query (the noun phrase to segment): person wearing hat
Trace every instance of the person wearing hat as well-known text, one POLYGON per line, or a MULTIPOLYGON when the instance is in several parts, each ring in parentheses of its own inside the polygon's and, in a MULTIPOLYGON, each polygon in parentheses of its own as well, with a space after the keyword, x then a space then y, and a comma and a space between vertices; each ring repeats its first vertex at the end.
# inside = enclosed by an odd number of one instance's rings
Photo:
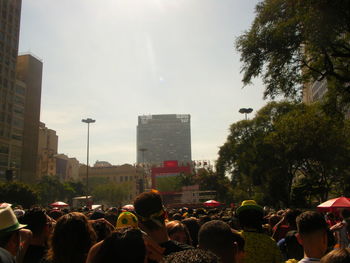
POLYGON ((19 230, 27 226, 25 225, 19 224, 15 214, 10 206, 0 208, 0 263, 15 262, 14 257, 18 254, 20 246, 20 235, 19 230))
POLYGON ((127 227, 138 228, 138 222, 137 218, 133 213, 129 212, 122 212, 119 216, 117 220, 116 227, 119 228, 127 227))
POLYGON ((242 230, 241 234, 245 240, 245 248, 244 246, 245 254, 245 263, 280 263, 282 259, 281 253, 274 239, 273 239, 264 233, 262 228, 263 220, 263 208, 257 204, 255 200, 246 200, 242 202, 241 206, 237 208, 236 212, 236 216, 238 217, 242 230))

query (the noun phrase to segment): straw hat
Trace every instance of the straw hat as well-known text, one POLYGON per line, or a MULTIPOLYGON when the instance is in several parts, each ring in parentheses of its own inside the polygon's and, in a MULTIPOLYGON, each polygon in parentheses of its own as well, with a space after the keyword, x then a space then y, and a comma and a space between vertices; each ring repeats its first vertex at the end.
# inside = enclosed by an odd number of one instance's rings
POLYGON ((0 235, 6 233, 8 233, 25 227, 28 225, 19 224, 19 223, 11 207, 10 206, 6 206, 8 207, 0 208, 0 235))

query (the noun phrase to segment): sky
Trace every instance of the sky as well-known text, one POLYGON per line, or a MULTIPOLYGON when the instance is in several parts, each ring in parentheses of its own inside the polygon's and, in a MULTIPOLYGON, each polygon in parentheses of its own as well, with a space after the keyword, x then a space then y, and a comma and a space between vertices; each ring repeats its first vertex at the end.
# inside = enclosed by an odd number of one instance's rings
POLYGON ((23 0, 22 7, 19 53, 32 53, 43 61, 42 95, 41 102, 41 120, 47 127, 56 131, 59 138, 58 151, 86 163, 86 150, 87 124, 80 122, 84 118, 93 118, 97 122, 90 125, 90 163, 100 160, 107 161, 113 164, 136 163, 136 129, 138 116, 152 114, 191 114, 192 160, 214 160, 218 158, 219 147, 225 143, 231 124, 245 118, 237 111, 243 107, 250 107, 254 109, 253 113, 267 103, 263 98, 263 85, 259 79, 249 86, 243 88, 240 57, 234 47, 235 39, 249 28, 254 18, 254 11, 257 0, 51 0, 23 0))

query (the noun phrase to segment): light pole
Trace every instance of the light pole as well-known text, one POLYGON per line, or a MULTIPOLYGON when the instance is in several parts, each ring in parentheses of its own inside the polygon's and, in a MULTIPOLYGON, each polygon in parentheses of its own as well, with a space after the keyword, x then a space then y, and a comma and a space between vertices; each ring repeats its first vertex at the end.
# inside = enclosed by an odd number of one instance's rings
POLYGON ((145 181, 147 182, 145 173, 144 160, 144 153, 148 150, 145 148, 139 148, 139 150, 142 154, 142 162, 143 174, 142 178, 143 177, 141 181, 139 182, 140 184, 140 190, 139 188, 140 193, 144 191, 144 187, 145 181))
POLYGON ((90 123, 95 123, 96 120, 90 119, 92 118, 88 118, 86 119, 82 119, 82 123, 83 122, 88 124, 87 141, 87 157, 86 180, 86 203, 88 207, 89 201, 88 203, 89 187, 89 182, 88 178, 89 170, 89 129, 90 123))
POLYGON ((245 120, 247 120, 247 114, 249 114, 254 110, 251 108, 241 108, 239 111, 239 113, 245 114, 245 120))

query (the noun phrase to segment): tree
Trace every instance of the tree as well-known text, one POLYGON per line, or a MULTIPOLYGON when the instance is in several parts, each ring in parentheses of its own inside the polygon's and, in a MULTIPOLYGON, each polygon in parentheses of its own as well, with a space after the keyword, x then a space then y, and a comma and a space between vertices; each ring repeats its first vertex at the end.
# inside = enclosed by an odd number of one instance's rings
POLYGON ((260 197, 264 203, 275 206, 288 206, 292 205, 291 201, 302 202, 295 199, 295 193, 304 191, 305 195, 323 201, 328 198, 328 194, 334 189, 337 184, 343 184, 343 192, 349 189, 347 176, 350 172, 348 161, 350 157, 350 148, 349 123, 341 119, 334 119, 323 113, 317 104, 310 106, 293 102, 272 102, 263 107, 252 120, 238 122, 231 125, 230 133, 224 145, 220 147, 217 168, 218 173, 231 175, 231 182, 234 190, 246 191, 250 198, 260 197), (310 185, 314 187, 305 188, 310 185), (293 196, 293 186, 295 191, 293 196))
POLYGON ((98 186, 94 188, 93 193, 95 200, 103 202, 107 202, 110 205, 123 205, 123 203, 121 202, 128 200, 129 194, 131 190, 132 186, 131 187, 132 182, 124 182, 126 183, 122 183, 118 184, 114 183, 103 184, 98 186))
POLYGON ((38 202, 38 195, 36 191, 28 185, 22 183, 16 182, 12 182, 10 183, 4 183, 0 184, 0 200, 4 202, 6 202, 17 205, 21 205, 25 208, 30 208, 30 207, 38 202))
POLYGON ((63 184, 62 184, 57 176, 43 176, 39 181, 36 187, 37 192, 38 190, 40 203, 44 205, 47 205, 55 201, 61 200, 62 201, 66 199, 65 196, 65 190, 63 184))
POLYGON ((350 75, 350 0, 311 0, 307 1, 301 0, 265 0, 256 5, 256 16, 250 29, 237 38, 236 47, 241 54, 241 60, 243 64, 242 70, 244 74, 243 81, 244 85, 250 84, 253 78, 261 76, 266 86, 264 96, 273 98, 277 95, 282 94, 287 97, 301 96, 302 84, 321 79, 335 79, 337 84, 335 91, 348 97, 350 93, 349 83, 350 75))

